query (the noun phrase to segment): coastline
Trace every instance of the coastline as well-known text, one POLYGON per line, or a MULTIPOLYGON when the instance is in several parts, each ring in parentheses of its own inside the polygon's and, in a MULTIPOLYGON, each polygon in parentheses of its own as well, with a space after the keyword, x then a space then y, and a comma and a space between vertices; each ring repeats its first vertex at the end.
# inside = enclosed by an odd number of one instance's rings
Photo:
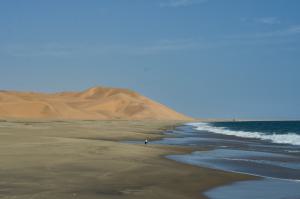
MULTIPOLYGON (((235 132, 239 133, 243 132, 239 128, 243 130, 248 126, 249 135, 254 128, 262 128, 254 131, 266 132, 267 135, 270 125, 278 132, 294 130, 289 126, 298 127, 299 123, 283 121, 260 122, 254 121, 245 123, 232 122, 203 124, 205 123, 190 123, 186 125, 178 127, 171 133, 167 133, 168 135, 175 134, 176 137, 162 139, 153 143, 154 144, 177 146, 201 147, 206 146, 209 150, 196 150, 191 153, 180 155, 168 155, 167 158, 180 162, 201 167, 211 168, 223 171, 249 175, 257 178, 257 180, 249 180, 225 185, 208 190, 204 194, 210 198, 226 199, 237 198, 260 198, 258 199, 271 198, 277 199, 284 198, 296 198, 300 197, 299 188, 299 179, 300 175, 299 170, 299 146, 296 144, 280 144, 274 143, 270 140, 254 139, 249 139, 248 137, 236 136, 235 132)), ((279 135, 284 137, 284 134, 279 135)))
POLYGON ((148 137, 151 141, 167 137, 162 132, 183 123, 176 121, 51 121, 47 122, 31 121, 22 122, 2 121, 0 125, 1 147, 0 155, 4 158, 0 159, 0 173, 1 181, 0 188, 5 187, 5 191, 0 193, 1 198, 13 197, 17 199, 37 197, 50 198, 118 198, 206 198, 202 193, 210 189, 238 181, 256 179, 255 177, 194 166, 167 159, 165 156, 175 154, 184 154, 203 149, 190 147, 134 144, 121 143, 120 141, 129 140, 142 140, 148 137))

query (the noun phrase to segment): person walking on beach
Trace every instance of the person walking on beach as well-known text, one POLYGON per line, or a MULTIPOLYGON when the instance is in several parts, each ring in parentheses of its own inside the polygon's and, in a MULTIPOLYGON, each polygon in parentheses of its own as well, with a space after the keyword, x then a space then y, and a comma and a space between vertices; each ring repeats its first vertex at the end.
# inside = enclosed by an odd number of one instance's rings
POLYGON ((145 144, 148 144, 148 139, 146 138, 145 140, 145 144))

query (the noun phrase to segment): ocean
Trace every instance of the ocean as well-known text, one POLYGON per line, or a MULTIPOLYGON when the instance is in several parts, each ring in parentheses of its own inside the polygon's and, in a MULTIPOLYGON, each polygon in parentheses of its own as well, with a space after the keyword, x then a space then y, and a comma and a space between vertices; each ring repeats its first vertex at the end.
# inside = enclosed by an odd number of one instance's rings
POLYGON ((221 134, 241 137, 248 138, 255 138, 263 140, 267 140, 271 142, 276 143, 283 144, 300 145, 300 121, 244 121, 240 122, 222 122, 200 123, 190 123, 189 125, 195 126, 197 130, 209 131, 209 132, 221 134))
POLYGON ((149 142, 152 144, 179 145, 194 147, 195 151, 189 154, 173 155, 166 156, 168 158, 180 162, 193 165, 221 170, 229 172, 243 173, 243 174, 256 176, 260 179, 243 182, 239 182, 210 190, 205 193, 207 197, 213 199, 230 199, 239 198, 248 199, 252 198, 261 199, 269 198, 276 199, 300 199, 300 121, 242 121, 240 122, 209 122, 189 123, 167 132, 168 137, 158 141, 149 142), (197 151, 199 147, 209 149, 197 151))

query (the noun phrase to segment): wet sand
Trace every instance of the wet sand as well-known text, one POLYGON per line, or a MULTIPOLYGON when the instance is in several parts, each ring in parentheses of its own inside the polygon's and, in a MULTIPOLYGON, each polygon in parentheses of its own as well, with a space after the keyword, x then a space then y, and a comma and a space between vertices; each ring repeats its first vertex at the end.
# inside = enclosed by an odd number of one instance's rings
POLYGON ((147 198, 151 199, 160 198, 205 198, 201 193, 213 187, 239 180, 244 180, 254 178, 249 176, 187 165, 163 158, 168 154, 179 154, 204 149, 175 146, 169 146, 134 144, 123 143, 122 140, 142 140, 147 137, 150 141, 164 137, 162 131, 180 124, 178 122, 154 121, 8 121, 0 121, 0 198, 7 199, 50 199, 54 198, 58 199, 79 198, 86 199, 103 198, 107 199, 114 198, 147 198))

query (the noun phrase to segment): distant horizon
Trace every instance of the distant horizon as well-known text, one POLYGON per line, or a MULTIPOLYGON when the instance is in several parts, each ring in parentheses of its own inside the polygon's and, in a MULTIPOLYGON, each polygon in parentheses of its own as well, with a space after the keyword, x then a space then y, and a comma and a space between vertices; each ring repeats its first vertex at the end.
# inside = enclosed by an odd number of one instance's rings
POLYGON ((67 0, 40 1, 34 0, 23 1, 11 0, 0 2, 0 25, 4 31, 0 31, 0 89, 9 90, 44 92, 81 91, 96 85, 118 88, 128 88, 168 106, 181 113, 197 118, 236 118, 300 120, 300 94, 298 87, 300 83, 300 15, 299 11, 300 0, 276 0, 268 2, 256 0, 242 1, 232 0, 228 1, 214 0, 169 0, 135 1, 75 1, 71 3, 67 0))

